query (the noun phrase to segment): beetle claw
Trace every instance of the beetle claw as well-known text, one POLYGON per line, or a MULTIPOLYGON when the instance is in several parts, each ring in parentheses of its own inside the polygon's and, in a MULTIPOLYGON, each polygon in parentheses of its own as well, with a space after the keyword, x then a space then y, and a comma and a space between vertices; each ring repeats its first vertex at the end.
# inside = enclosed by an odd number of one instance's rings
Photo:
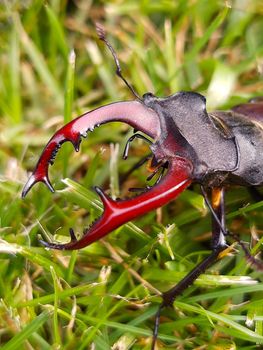
POLYGON ((191 182, 191 175, 192 167, 190 163, 179 158, 171 162, 166 175, 160 182, 139 195, 127 200, 114 200, 104 193, 104 191, 98 187, 95 187, 95 190, 102 200, 104 207, 104 213, 87 229, 85 229, 82 238, 77 240, 72 229, 70 231, 71 241, 65 244, 49 243, 41 241, 41 244, 48 248, 63 250, 71 250, 83 248, 103 237, 115 229, 135 218, 142 215, 167 203, 173 199, 187 187, 191 182))
MULTIPOLYGON (((191 161, 180 157, 169 158, 170 162, 168 167, 166 176, 163 179, 159 178, 155 185, 139 195, 127 200, 113 200, 102 191, 98 186, 94 188, 102 200, 104 207, 104 211, 101 217, 96 220, 88 229, 85 229, 82 238, 77 240, 73 230, 70 229, 71 242, 64 244, 51 243, 40 241, 47 248, 66 250, 80 249, 103 237, 118 227, 131 220, 163 205, 173 199, 187 187, 192 181, 191 176, 193 168, 191 161)), ((48 179, 48 170, 50 163, 52 163, 58 151, 64 142, 70 141, 78 152, 81 138, 86 136, 87 132, 92 131, 96 127, 102 124, 113 121, 119 121, 124 122, 144 133, 153 140, 160 138, 160 121, 157 113, 140 102, 136 101, 129 101, 110 104, 87 113, 73 120, 57 131, 47 144, 42 153, 35 169, 24 188, 21 196, 24 197, 35 183, 40 182, 44 182, 52 192, 55 192, 48 179)), ((136 134, 129 140, 131 141, 136 137, 141 138, 152 144, 152 142, 141 134, 136 134)), ((153 166, 158 163, 154 156, 151 166, 153 166)))
POLYGON ((94 186, 94 188, 96 192, 100 197, 100 198, 102 201, 104 207, 104 211, 113 210, 113 204, 116 202, 113 200, 107 195, 105 193, 100 187, 96 186, 94 186))
POLYGON ((49 141, 42 153, 35 169, 25 186, 22 192, 22 198, 24 198, 33 185, 38 182, 42 182, 46 184, 50 191, 54 193, 54 190, 48 179, 48 171, 49 165, 52 165, 55 159, 57 153, 63 143, 68 141, 72 143, 76 151, 78 152, 82 137, 86 137, 88 132, 93 131, 95 127, 113 121, 119 121, 124 122, 132 126, 145 133, 150 137, 154 139, 159 137, 160 131, 160 124, 158 116, 153 110, 145 106, 141 103, 137 101, 130 101, 126 102, 120 102, 107 105, 86 113, 70 122, 60 129, 54 135, 49 141))
POLYGON ((81 141, 81 134, 78 139, 74 142, 73 143, 74 148, 76 152, 79 152, 81 141))
MULTIPOLYGON (((42 241, 44 240, 39 240, 39 243, 45 247, 49 249, 53 249, 62 250, 64 249, 65 244, 61 244, 52 242, 42 241)), ((73 229, 71 227, 69 230, 71 241, 70 239, 70 243, 73 243, 77 241, 77 237, 76 236, 73 229)))
POLYGON ((47 176, 46 176, 42 178, 42 182, 46 185, 51 192, 52 193, 56 192, 55 191, 55 190, 51 184, 47 176))
POLYGON ((25 197, 30 190, 34 185, 36 183, 40 181, 44 183, 53 194, 55 191, 49 180, 48 176, 42 176, 41 178, 37 178, 34 173, 29 177, 29 178, 23 189, 22 194, 22 198, 26 198, 25 197))
POLYGON ((62 250, 64 249, 64 245, 62 244, 53 243, 41 240, 39 240, 39 243, 46 248, 51 249, 62 250))

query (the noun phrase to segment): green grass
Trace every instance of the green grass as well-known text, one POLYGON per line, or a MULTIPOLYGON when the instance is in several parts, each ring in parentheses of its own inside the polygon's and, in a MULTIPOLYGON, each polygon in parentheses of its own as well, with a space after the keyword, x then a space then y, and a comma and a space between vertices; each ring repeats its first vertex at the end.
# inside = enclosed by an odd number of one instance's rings
MULTIPOLYGON (((0 252, 0 347, 5 350, 30 349, 150 349, 151 335, 156 309, 161 300, 159 294, 175 284, 209 252, 210 220, 198 187, 186 191, 173 203, 121 227, 102 240, 80 251, 74 252, 60 252, 43 249, 38 242, 38 238, 64 240, 68 239, 68 230, 71 226, 79 233, 102 212, 102 205, 92 189, 95 184, 111 190, 111 195, 125 197, 129 187, 143 186, 147 173, 145 166, 136 171, 119 187, 119 179, 131 166, 148 152, 148 146, 140 141, 134 141, 127 162, 121 159, 122 150, 132 130, 121 123, 109 124, 95 130, 82 144, 80 154, 75 154, 71 146, 64 145, 51 169, 51 179, 57 191, 52 196, 42 184, 37 185, 23 201, 20 197, 22 188, 49 137, 66 122, 88 110, 113 101, 133 99, 130 92, 115 75, 114 61, 96 35, 94 21, 102 22, 120 58, 123 73, 139 94, 150 91, 163 97, 180 90, 194 90, 206 95, 209 109, 223 109, 262 94, 263 36, 263 6, 260 0, 228 1, 232 8, 226 7, 224 1, 193 0, 163 1, 114 1, 108 2, 43 0, 11 1, 0 1, 0 129, 0 210, 1 230, 0 252)), ((159 348, 188 349, 260 349, 263 345, 263 274, 250 268, 240 251, 214 265, 204 274, 174 304, 175 308, 163 311, 160 328, 159 348)), ((262 240, 256 245, 255 237, 261 238, 263 230, 262 212, 263 202, 254 203, 245 188, 231 188, 227 193, 227 226, 249 243, 253 234, 253 253, 260 251, 262 240)))

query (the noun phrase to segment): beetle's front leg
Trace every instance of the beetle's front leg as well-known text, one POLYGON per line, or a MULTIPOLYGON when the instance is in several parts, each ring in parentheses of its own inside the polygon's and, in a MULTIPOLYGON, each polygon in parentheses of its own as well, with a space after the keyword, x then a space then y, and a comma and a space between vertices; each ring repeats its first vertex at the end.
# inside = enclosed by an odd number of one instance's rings
POLYGON ((152 141, 148 139, 148 138, 141 134, 137 133, 134 134, 127 140, 123 154, 123 159, 125 160, 127 159, 130 146, 131 142, 136 138, 139 138, 147 142, 151 145, 152 143, 152 141))
POLYGON ((155 350, 155 346, 158 335, 158 331, 159 327, 161 310, 166 307, 172 306, 177 296, 183 293, 188 287, 192 285, 197 278, 209 267, 216 261, 220 254, 226 247, 224 235, 226 233, 221 229, 225 227, 224 193, 224 189, 212 189, 212 205, 213 209, 217 216, 219 223, 212 214, 212 250, 211 254, 207 257, 200 263, 181 280, 178 284, 162 294, 163 300, 156 314, 153 335, 152 345, 151 349, 155 350))
POLYGON ((127 172, 120 176, 120 184, 122 184, 132 173, 143 165, 152 158, 152 154, 150 152, 149 154, 145 156, 142 158, 131 167, 127 172))

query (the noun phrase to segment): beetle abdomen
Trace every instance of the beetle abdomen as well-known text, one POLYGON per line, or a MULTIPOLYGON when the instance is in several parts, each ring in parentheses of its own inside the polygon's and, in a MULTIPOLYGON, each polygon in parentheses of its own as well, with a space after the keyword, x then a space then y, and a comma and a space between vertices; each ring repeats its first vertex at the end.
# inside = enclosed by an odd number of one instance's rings
POLYGON ((216 114, 227 126, 235 137, 239 151, 239 164, 237 169, 230 174, 229 180, 232 182, 244 185, 253 185, 251 186, 263 185, 263 166, 262 168, 263 160, 263 124, 258 120, 254 120, 247 116, 231 111, 229 112, 217 112, 216 114))

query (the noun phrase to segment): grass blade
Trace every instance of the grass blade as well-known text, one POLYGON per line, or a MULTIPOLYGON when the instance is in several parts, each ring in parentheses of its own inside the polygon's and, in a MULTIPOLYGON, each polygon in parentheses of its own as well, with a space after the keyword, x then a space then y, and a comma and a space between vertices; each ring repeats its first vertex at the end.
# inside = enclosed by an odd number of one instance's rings
POLYGON ((34 332, 38 331, 40 327, 42 327, 47 320, 48 322, 48 320, 50 316, 50 312, 49 311, 45 311, 40 314, 24 328, 5 344, 0 348, 3 350, 16 350, 23 346, 25 341, 28 340, 29 337, 34 334, 34 332))

